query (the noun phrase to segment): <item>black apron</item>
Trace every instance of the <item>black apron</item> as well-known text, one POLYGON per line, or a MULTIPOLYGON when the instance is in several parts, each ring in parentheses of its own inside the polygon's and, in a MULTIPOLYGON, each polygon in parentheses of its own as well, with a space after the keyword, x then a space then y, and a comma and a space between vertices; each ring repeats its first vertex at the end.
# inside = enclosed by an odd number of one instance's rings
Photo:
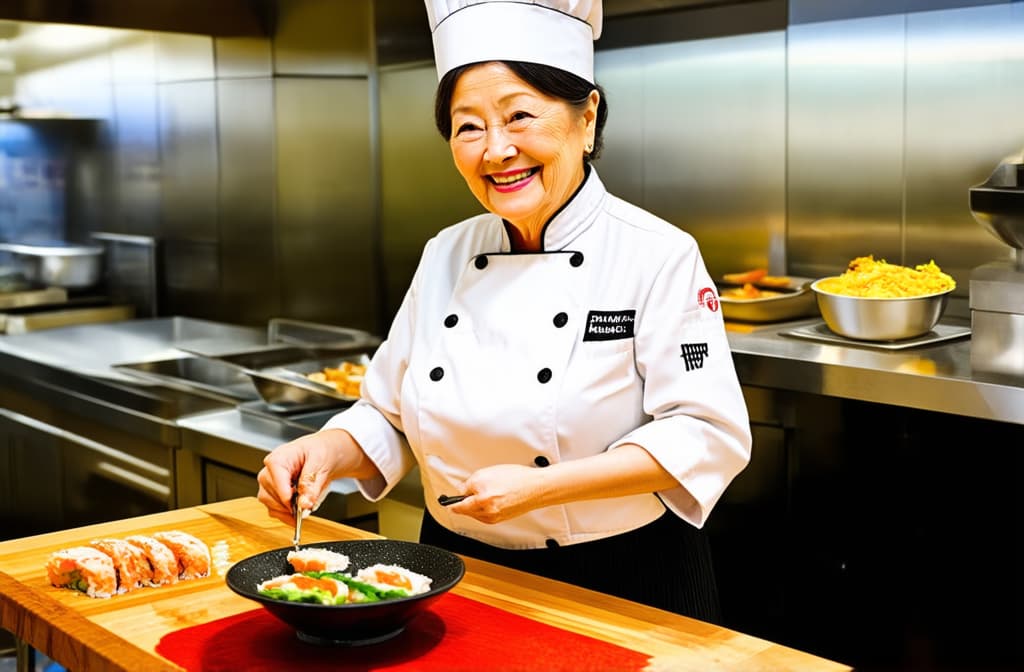
POLYGON ((542 549, 512 550, 495 547, 454 533, 443 527, 425 511, 419 541, 463 555, 620 597, 715 624, 720 623, 720 606, 710 547, 705 533, 669 512, 650 524, 629 532, 593 541, 542 549))

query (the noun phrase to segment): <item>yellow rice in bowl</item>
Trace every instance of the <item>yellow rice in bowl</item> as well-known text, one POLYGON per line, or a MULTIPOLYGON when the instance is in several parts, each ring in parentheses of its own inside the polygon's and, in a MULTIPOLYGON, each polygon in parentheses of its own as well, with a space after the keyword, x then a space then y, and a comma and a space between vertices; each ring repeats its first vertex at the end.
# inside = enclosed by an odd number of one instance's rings
POLYGON ((948 292, 955 288, 956 284, 952 277, 942 271, 933 260, 912 268, 888 263, 884 260, 875 260, 872 254, 852 260, 843 275, 821 279, 816 285, 817 289, 834 294, 849 296, 877 298, 902 298, 923 296, 948 292))

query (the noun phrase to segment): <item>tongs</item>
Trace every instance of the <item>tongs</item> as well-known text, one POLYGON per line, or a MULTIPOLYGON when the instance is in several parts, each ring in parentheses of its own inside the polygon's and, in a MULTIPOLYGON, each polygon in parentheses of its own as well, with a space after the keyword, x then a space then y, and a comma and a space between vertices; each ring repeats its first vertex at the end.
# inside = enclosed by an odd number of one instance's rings
POLYGON ((302 522, 303 516, 298 506, 298 490, 296 486, 291 499, 291 507, 295 522, 293 541, 296 551, 298 551, 300 543, 302 522))

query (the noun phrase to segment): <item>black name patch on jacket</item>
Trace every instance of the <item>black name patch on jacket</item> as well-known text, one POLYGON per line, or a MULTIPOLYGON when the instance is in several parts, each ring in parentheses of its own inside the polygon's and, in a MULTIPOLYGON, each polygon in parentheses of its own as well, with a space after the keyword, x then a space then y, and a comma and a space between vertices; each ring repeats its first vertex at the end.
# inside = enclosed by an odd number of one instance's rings
POLYGON ((635 310, 622 310, 620 311, 589 311, 583 341, 602 341, 632 338, 634 333, 635 310))

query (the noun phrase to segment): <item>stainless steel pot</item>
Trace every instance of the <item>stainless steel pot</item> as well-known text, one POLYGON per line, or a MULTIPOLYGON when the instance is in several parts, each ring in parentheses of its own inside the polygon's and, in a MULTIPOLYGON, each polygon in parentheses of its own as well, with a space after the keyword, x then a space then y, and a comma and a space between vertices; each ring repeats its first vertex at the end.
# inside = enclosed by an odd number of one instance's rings
POLYGON ((69 288, 86 288, 97 284, 101 277, 104 247, 68 244, 50 245, 36 245, 12 243, 0 243, 0 249, 11 253, 21 269, 22 274, 30 281, 42 285, 69 288))

